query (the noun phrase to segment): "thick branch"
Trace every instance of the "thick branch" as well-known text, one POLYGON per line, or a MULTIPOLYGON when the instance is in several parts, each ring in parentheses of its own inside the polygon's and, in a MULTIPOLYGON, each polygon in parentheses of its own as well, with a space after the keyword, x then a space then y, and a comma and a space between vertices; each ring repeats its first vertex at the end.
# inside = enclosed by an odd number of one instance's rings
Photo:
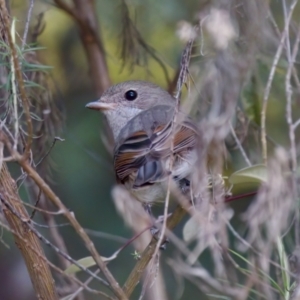
MULTIPOLYGON (((50 269, 45 259, 41 259, 44 257, 44 252, 36 235, 26 227, 24 225, 22 221, 2 204, 4 214, 7 221, 15 234, 14 235, 15 242, 22 254, 28 270, 35 292, 39 299, 58 299, 55 288, 54 281, 51 274, 50 269), (35 251, 31 251, 33 247, 35 251), (30 244, 32 247, 28 247, 30 244), (35 253, 39 253, 39 256, 35 253)), ((7 169, 6 164, 3 162, 0 174, 0 192, 2 197, 25 219, 29 219, 29 216, 21 201, 17 192, 17 188, 15 183, 7 169)))

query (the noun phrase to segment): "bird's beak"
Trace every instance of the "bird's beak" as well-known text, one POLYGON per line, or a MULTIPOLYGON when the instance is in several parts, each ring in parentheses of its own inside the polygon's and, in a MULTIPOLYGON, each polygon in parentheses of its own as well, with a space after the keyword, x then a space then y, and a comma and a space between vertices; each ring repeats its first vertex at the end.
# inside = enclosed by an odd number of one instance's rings
POLYGON ((114 103, 108 103, 102 102, 98 100, 98 101, 91 102, 87 104, 86 105, 85 107, 90 109, 103 111, 108 110, 112 110, 116 108, 116 104, 114 103))

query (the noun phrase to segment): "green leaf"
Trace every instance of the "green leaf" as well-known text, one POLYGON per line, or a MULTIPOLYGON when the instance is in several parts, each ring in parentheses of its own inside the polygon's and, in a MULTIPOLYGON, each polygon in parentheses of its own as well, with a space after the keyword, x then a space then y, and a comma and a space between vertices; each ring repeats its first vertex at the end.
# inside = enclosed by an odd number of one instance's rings
POLYGON ((260 164, 245 168, 235 172, 229 177, 229 181, 231 184, 250 183, 262 183, 267 181, 267 169, 265 165, 260 164))
MULTIPOLYGON (((86 268, 92 267, 92 266, 96 265, 95 261, 94 261, 93 257, 89 256, 78 260, 77 263, 86 268)), ((77 266, 74 264, 70 265, 64 272, 69 275, 74 274, 82 270, 77 266)))

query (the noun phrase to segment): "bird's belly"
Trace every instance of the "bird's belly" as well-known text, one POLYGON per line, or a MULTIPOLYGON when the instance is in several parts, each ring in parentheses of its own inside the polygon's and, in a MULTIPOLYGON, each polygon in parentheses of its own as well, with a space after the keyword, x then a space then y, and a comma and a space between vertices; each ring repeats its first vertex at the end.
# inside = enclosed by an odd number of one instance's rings
POLYGON ((166 189, 164 184, 159 182, 152 185, 145 186, 133 189, 128 188, 136 199, 143 203, 163 202, 165 201, 166 193, 166 189))

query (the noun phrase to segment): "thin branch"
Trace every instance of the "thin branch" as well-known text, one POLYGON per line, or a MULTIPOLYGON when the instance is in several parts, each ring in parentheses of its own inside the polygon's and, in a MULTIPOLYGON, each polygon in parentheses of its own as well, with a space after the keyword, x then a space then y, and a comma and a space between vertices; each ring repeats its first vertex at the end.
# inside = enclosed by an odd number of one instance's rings
MULTIPOLYGON (((286 50, 287 56, 289 63, 291 60, 291 49, 290 42, 289 38, 286 39, 286 50)), ((287 23, 287 11, 286 0, 282 0, 282 1, 283 10, 284 22, 287 23)), ((289 25, 287 28, 287 38, 290 34, 289 33, 289 25)))
MULTIPOLYGON (((279 28, 271 11, 269 11, 269 15, 271 22, 278 37, 280 38, 281 34, 279 30, 279 28)), ((298 90, 300 90, 300 82, 297 72, 297 70, 294 65, 293 67, 293 71, 292 69, 293 76, 293 80, 294 79, 298 90)), ((288 51, 286 48, 286 52, 288 51)))
POLYGON ((231 123, 230 122, 230 127, 231 133, 242 155, 248 166, 251 166, 252 165, 242 145, 236 134, 234 129, 231 123))
POLYGON ((40 188, 38 194, 38 197, 35 203, 34 208, 31 214, 30 219, 33 219, 37 210, 36 209, 36 208, 38 205, 40 201, 42 192, 40 188))
POLYGON ((292 168, 293 172, 296 172, 297 166, 297 158, 296 149, 295 134, 293 121, 292 116, 292 94, 291 79, 292 71, 298 52, 300 40, 300 29, 299 27, 297 34, 296 40, 293 49, 292 55, 290 59, 287 71, 285 80, 286 94, 286 120, 289 127, 290 149, 292 161, 292 168))
POLYGON ((261 134, 262 152, 263 160, 266 165, 267 163, 267 153, 266 130, 266 114, 268 102, 269 97, 272 84, 276 69, 278 63, 284 46, 286 38, 288 38, 288 30, 292 16, 294 10, 297 4, 298 0, 294 0, 292 4, 290 6, 290 10, 288 15, 286 19, 284 30, 281 37, 277 51, 274 58, 265 90, 264 89, 263 104, 261 114, 261 134))
MULTIPOLYGON (((14 120, 14 145, 14 149, 17 150, 18 143, 19 137, 19 124, 18 107, 17 90, 16 81, 16 77, 13 58, 11 55, 10 59, 11 79, 11 86, 13 102, 14 120)), ((13 42, 14 44, 15 42, 15 20, 13 20, 11 28, 11 34, 13 42)))
POLYGON ((300 124, 300 119, 298 119, 293 125, 293 130, 296 130, 297 128, 300 124))
POLYGON ((54 139, 51 145, 50 146, 50 147, 43 157, 37 162, 35 166, 37 167, 38 165, 42 163, 42 162, 50 153, 54 147, 57 141, 59 141, 63 142, 65 140, 59 137, 54 137, 54 139))
POLYGON ((241 199, 257 195, 258 191, 254 191, 252 192, 246 193, 233 196, 229 196, 225 197, 224 203, 228 203, 241 199))
POLYGON ((34 0, 30 0, 29 6, 28 10, 27 15, 25 26, 25 27, 22 40, 21 50, 23 51, 25 46, 29 29, 30 22, 34 5, 34 0))
MULTIPOLYGON (((291 80, 292 72, 294 65, 298 52, 300 40, 300 28, 299 26, 291 57, 289 63, 286 75, 285 83, 286 91, 286 121, 288 125, 289 129, 290 148, 290 152, 292 163, 292 172, 293 170, 292 183, 293 195, 294 199, 298 199, 298 194, 296 177, 297 165, 297 153, 296 148, 295 133, 292 115, 292 93, 291 80)), ((295 237, 296 245, 299 245, 300 234, 299 231, 300 222, 299 217, 299 211, 298 206, 296 210, 295 229, 295 237)))

